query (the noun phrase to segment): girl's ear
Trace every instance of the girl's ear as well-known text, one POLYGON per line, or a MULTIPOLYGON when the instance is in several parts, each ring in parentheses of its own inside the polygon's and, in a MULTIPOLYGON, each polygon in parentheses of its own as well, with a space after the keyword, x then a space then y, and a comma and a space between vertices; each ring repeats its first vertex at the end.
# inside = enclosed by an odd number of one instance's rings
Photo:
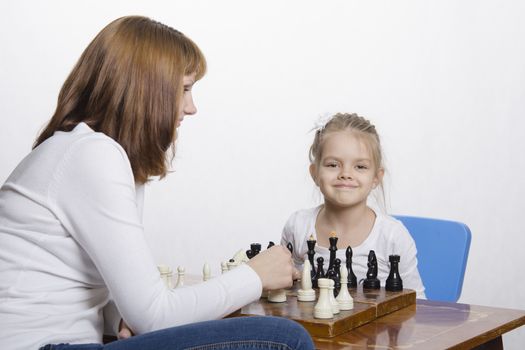
POLYGON ((374 189, 382 182, 384 174, 384 168, 379 168, 373 181, 373 187, 374 189))
POLYGON ((317 168, 315 164, 310 164, 309 169, 310 174, 314 182, 317 186, 319 186, 317 180, 317 168))

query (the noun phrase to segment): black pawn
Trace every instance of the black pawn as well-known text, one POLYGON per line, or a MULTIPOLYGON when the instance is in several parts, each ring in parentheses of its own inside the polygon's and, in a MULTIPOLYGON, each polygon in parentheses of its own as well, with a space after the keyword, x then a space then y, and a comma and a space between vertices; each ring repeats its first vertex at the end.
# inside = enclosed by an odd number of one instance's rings
POLYGON ((386 281, 385 289, 388 291, 403 291, 403 283, 399 273, 399 269, 398 267, 400 260, 400 255, 389 255, 390 268, 390 272, 388 277, 386 281))
POLYGON ((269 241, 269 243, 267 247, 267 249, 268 249, 274 246, 276 244, 272 241, 269 241))
POLYGON ((312 283, 313 288, 318 288, 318 284, 317 282, 319 278, 324 278, 325 276, 323 266, 324 261, 323 257, 318 257, 317 260, 317 267, 316 274, 312 282, 312 283))
POLYGON ((351 246, 348 246, 346 250, 346 266, 348 273, 348 287, 353 288, 357 288, 357 278, 353 271, 352 266, 352 262, 353 252, 351 246))
POLYGON ((341 287, 341 281, 340 283, 341 277, 340 269, 341 267, 341 260, 338 258, 337 257, 334 261, 334 270, 333 270, 335 273, 334 286, 336 293, 336 297, 341 287))
POLYGON ((250 249, 251 250, 247 250, 246 252, 246 256, 248 257, 248 259, 254 258, 253 257, 256 255, 254 251, 250 249))
POLYGON ((377 263, 377 259, 374 250, 370 250, 368 257, 368 270, 366 276, 366 278, 363 283, 363 288, 366 289, 380 289, 380 283, 379 279, 377 279, 378 268, 377 263))

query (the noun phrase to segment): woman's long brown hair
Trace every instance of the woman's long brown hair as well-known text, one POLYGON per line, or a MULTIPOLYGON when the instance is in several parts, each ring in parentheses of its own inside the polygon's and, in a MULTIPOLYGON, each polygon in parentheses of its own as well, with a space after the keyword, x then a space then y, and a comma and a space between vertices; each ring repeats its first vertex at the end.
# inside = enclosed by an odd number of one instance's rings
POLYGON ((144 17, 130 16, 120 18, 107 25, 94 39, 83 53, 62 87, 58 99, 56 111, 47 125, 38 137, 34 145, 36 147, 50 137, 57 131, 71 131, 79 122, 84 122, 94 130, 103 133, 112 138, 124 148, 129 158, 136 182, 144 183, 152 176, 164 177, 169 169, 171 158, 167 156, 167 151, 174 146, 176 135, 176 124, 184 90, 182 77, 195 73, 197 81, 205 74, 206 66, 205 58, 196 44, 177 30, 144 17))

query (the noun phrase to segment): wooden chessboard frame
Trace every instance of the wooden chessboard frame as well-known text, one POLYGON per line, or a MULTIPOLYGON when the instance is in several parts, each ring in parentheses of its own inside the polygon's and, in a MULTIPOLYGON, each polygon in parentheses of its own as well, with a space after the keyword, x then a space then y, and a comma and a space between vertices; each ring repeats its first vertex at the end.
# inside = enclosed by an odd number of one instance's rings
MULTIPOLYGON (((288 318, 301 323, 312 336, 331 338, 367 323, 387 314, 414 304, 416 300, 416 292, 407 288, 399 292, 390 292, 382 288, 378 290, 364 290, 360 284, 357 288, 350 288, 349 291, 354 300, 354 309, 346 311, 341 311, 331 319, 314 319, 314 306, 317 301, 303 302, 297 300, 297 286, 287 292, 287 301, 282 303, 273 303, 264 298, 247 305, 231 315, 232 317, 243 316, 276 316, 288 318)), ((316 289, 317 300, 319 293, 316 289)))

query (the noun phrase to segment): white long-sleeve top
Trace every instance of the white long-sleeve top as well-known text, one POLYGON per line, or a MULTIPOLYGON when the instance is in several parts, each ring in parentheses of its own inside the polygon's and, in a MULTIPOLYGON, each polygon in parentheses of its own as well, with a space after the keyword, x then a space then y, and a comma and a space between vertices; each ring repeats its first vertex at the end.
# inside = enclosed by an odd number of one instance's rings
MULTIPOLYGON (((417 250, 414 241, 408 231, 400 221, 390 216, 381 214, 376 212, 376 218, 371 231, 365 241, 358 246, 352 248, 353 253, 352 260, 352 268, 358 281, 366 278, 368 255, 371 249, 375 251, 378 264, 378 277, 383 288, 390 271, 389 255, 395 254, 400 255, 399 271, 404 287, 415 290, 418 298, 425 298, 424 287, 417 266, 417 250)), ((290 216, 283 229, 281 244, 285 245, 290 241, 293 246, 293 256, 295 264, 299 269, 307 257, 308 246, 307 241, 311 235, 317 240, 315 225, 318 214, 322 206, 297 211, 290 216)), ((328 248, 316 245, 314 258, 323 257, 325 272, 328 265, 330 253, 328 248)), ((341 266, 346 266, 346 247, 339 247, 335 255, 342 261, 341 266)))
MULTIPOLYGON (((199 285, 169 290, 162 281, 144 237, 142 221, 143 186, 136 186, 127 155, 120 145, 102 133, 97 133, 81 122, 72 132, 58 132, 36 148, 20 163, 0 189, 0 349, 36 349, 47 343, 88 343, 101 342, 104 325, 103 310, 112 296, 116 307, 104 310, 117 310, 129 326, 138 334, 177 325, 219 318, 260 297, 262 285, 258 276, 247 264, 199 285)), ((116 329, 120 317, 114 312, 109 312, 106 321, 106 328, 116 329)))

